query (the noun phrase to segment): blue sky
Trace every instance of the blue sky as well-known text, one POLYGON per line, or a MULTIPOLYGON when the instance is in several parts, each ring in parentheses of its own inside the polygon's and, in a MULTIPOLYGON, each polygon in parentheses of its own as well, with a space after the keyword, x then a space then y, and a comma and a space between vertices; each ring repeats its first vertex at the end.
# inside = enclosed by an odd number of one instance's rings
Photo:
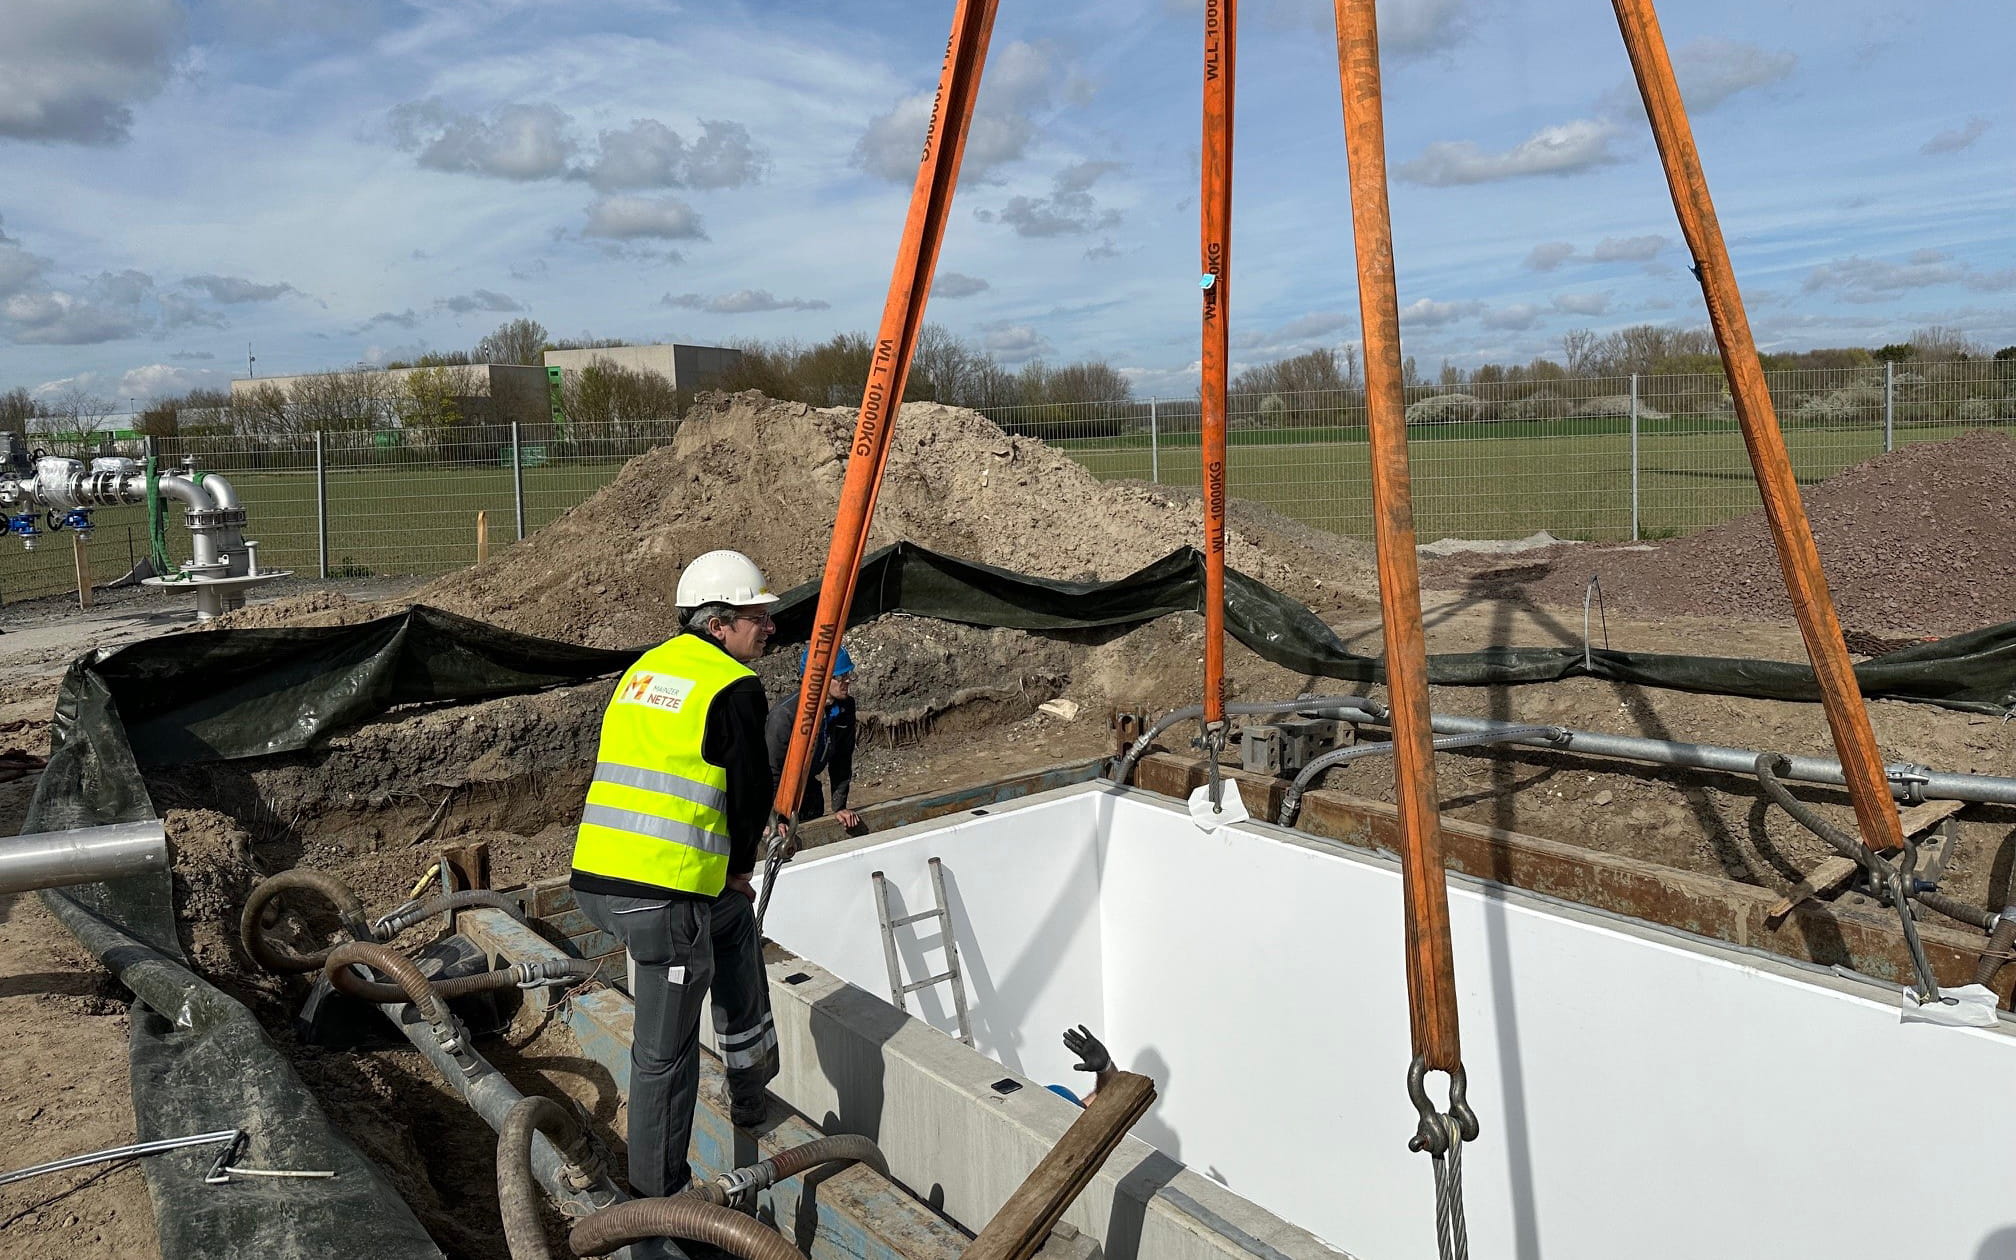
MULTIPOLYGON (((147 398, 245 374, 248 341, 264 376, 470 347, 501 321, 526 314, 557 335, 716 342, 872 329, 878 317, 952 8, 950 0, 735 3, 322 0, 0 0, 0 386, 147 398)), ((1994 348, 2016 342, 2016 116, 2006 60, 2016 34, 2011 0, 1687 0, 1661 13, 1759 340, 1768 348, 1883 343, 1936 323, 1994 348)), ((1610 7, 1599 0, 1391 0, 1381 6, 1403 341, 1422 364, 1520 361, 1550 351, 1567 328, 1704 321, 1610 7)), ((1004 0, 930 317, 1008 361, 1106 356, 1148 394, 1195 388, 1200 0, 1127 0, 1079 5, 1004 0)), ((1245 0, 1240 15, 1231 320, 1236 367, 1357 338, 1334 37, 1326 0, 1245 0)))

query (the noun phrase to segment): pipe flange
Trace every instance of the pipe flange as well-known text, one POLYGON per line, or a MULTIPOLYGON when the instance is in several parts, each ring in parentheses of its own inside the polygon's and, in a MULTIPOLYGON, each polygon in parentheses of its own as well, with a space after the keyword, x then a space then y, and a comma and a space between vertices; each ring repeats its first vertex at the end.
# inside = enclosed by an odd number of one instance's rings
POLYGON ((233 525, 243 525, 247 523, 247 511, 242 508, 208 508, 206 509, 189 509, 185 512, 186 522, 192 528, 215 528, 233 525))

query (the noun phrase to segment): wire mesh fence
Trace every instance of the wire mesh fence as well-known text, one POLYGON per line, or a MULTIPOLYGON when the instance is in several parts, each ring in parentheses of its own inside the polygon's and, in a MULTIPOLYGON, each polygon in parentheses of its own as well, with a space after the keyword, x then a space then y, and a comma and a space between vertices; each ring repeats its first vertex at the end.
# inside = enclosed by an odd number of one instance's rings
MULTIPOLYGON (((1412 386, 1405 395, 1420 540, 1448 537, 1509 538, 1545 530, 1565 539, 1616 540, 1674 536, 1736 518, 1759 504, 1724 376, 1708 374, 1574 377, 1412 386)), ((487 424, 161 438, 154 443, 158 467, 222 473, 240 493, 263 567, 331 577, 437 574, 475 561, 479 516, 494 547, 548 524, 611 481, 629 458, 672 440, 677 419, 590 424, 487 424)), ((1766 373, 1800 482, 1810 485, 1884 451, 1984 427, 2016 432, 2016 361, 1969 361, 1766 373)), ((1230 492, 1322 529, 1366 538, 1372 530, 1363 390, 1341 390, 1231 397, 1228 401, 1230 492)), ((1100 476, 1199 486, 1200 408, 1195 397, 982 408, 1002 428, 1046 440, 1100 476)), ((70 538, 48 533, 33 552, 0 542, 0 599, 11 601, 75 589, 75 556, 70 538)), ((149 552, 145 507, 99 508, 86 559, 99 582, 126 572, 149 552)), ((47 453, 83 458, 109 451, 107 442, 41 442, 47 453)), ((189 556, 179 509, 167 512, 170 556, 189 556)))
MULTIPOLYGON (((1419 537, 1517 538, 1543 530, 1564 538, 1603 540, 1670 537, 1736 518, 1760 506, 1725 378, 1719 373, 1503 380, 1410 386, 1405 395, 1419 537)), ((1890 449, 1982 428, 2016 429, 2016 361, 1970 361, 1766 373, 1799 480, 1809 485, 1890 449)), ((1371 534, 1369 456, 1362 389, 1228 397, 1228 470, 1231 493, 1320 528, 1366 538, 1371 534)), ((1049 440, 1101 476, 1198 486, 1201 413, 1196 399, 984 408, 1002 428, 1049 440)))

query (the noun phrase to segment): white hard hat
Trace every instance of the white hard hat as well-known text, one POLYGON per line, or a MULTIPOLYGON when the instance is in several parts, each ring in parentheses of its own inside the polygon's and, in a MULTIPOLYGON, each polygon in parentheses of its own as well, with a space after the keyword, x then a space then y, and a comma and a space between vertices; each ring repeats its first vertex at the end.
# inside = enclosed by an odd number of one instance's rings
POLYGON ((733 550, 717 550, 699 556, 684 569, 677 584, 675 602, 679 608, 690 609, 715 603, 743 606, 772 604, 777 601, 760 569, 746 556, 733 550))

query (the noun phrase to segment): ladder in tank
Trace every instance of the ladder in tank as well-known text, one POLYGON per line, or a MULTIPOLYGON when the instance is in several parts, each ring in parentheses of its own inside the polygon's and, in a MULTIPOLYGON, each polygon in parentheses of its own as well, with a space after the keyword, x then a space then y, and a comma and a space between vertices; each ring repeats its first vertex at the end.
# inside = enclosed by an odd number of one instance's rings
POLYGON ((892 998, 899 1010, 908 1011, 907 994, 943 983, 950 983, 959 1041, 971 1047, 973 1041, 957 945, 947 903, 941 861, 935 856, 928 859, 935 902, 934 908, 913 914, 897 916, 892 913, 888 883, 882 871, 874 871, 872 875, 892 998), (929 919, 938 920, 942 944, 947 960, 947 970, 908 983, 904 981, 901 961, 895 937, 895 929, 929 919))

